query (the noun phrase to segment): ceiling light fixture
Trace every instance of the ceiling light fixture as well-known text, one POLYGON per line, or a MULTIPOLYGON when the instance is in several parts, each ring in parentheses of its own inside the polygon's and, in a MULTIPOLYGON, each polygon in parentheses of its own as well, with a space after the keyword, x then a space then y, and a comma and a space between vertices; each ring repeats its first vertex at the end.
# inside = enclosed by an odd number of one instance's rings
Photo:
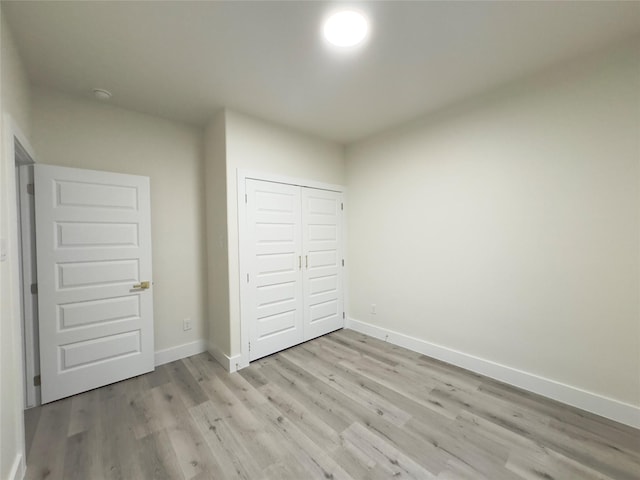
POLYGON ((324 23, 323 32, 324 36, 329 43, 339 47, 351 47, 360 44, 368 34, 369 26, 367 19, 360 13, 355 11, 345 10, 347 11, 341 11, 330 16, 324 23))
POLYGON ((98 88, 94 88, 93 91, 94 97, 99 100, 104 101, 109 100, 112 96, 111 92, 108 91, 103 89, 98 88))

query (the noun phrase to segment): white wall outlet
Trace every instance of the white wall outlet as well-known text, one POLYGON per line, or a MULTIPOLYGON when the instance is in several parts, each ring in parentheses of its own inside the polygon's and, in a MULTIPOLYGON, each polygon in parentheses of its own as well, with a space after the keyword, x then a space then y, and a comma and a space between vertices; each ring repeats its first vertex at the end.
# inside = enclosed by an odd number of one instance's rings
POLYGON ((373 315, 377 314, 376 313, 376 304, 371 304, 370 313, 373 315))
POLYGON ((187 318, 183 320, 183 330, 186 331, 191 330, 192 328, 191 319, 189 318, 187 318))

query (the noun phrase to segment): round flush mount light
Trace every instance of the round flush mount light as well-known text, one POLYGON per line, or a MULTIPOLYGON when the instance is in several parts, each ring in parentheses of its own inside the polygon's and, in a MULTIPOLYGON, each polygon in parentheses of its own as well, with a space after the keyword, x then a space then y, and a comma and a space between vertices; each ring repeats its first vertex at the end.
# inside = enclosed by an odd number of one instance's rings
POLYGON ((323 28, 323 33, 326 40, 333 45, 340 47, 350 47, 358 45, 364 40, 368 33, 369 29, 369 24, 366 18, 359 12, 349 10, 345 10, 331 15, 325 22, 323 28))
POLYGON ((111 92, 107 91, 108 90, 98 88, 94 88, 93 91, 94 97, 99 100, 104 101, 109 100, 112 96, 111 92))

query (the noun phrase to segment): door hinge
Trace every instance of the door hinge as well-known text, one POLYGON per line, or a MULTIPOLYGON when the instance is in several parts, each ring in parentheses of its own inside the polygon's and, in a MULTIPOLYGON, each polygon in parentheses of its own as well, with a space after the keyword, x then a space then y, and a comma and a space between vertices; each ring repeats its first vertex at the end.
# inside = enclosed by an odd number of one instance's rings
POLYGON ((344 210, 344 205, 345 204, 341 203, 341 210, 344 210))
POLYGON ((245 203, 248 203, 248 196, 249 195, 245 194, 245 203))
POLYGON ((34 295, 38 293, 38 287, 37 283, 34 283, 30 285, 30 290, 31 294, 35 294, 34 295))
POLYGON ((36 386, 40 386, 41 384, 41 375, 37 375, 33 377, 33 385, 36 386))
POLYGON ((342 259, 342 265, 344 268, 345 263, 344 259, 342 259))
POLYGON ((346 318, 345 313, 344 311, 343 313, 343 319, 345 319, 346 318))
POLYGON ((31 195, 34 195, 34 184, 32 183, 28 183, 26 187, 27 187, 27 193, 31 195))
POLYGON ((248 284, 250 280, 248 279, 250 278, 248 273, 247 275, 247 282, 248 284))
POLYGON ((248 343, 249 349, 249 353, 251 350, 251 342, 248 343))

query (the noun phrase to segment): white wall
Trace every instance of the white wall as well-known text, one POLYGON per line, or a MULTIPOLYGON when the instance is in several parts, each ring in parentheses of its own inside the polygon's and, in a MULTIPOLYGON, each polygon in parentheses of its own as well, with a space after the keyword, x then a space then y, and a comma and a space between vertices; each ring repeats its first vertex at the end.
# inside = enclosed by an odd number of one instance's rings
MULTIPOLYGON (((10 254, 7 261, 0 263, 0 479, 8 479, 10 475, 14 475, 24 454, 22 370, 20 323, 19 314, 19 277, 17 273, 18 263, 16 256, 17 247, 14 243, 17 233, 14 190, 11 186, 14 181, 14 159, 10 157, 4 149, 4 137, 0 143, 0 238, 8 240, 10 254)), ((0 13, 0 44, 1 56, 0 95, 1 113, 10 115, 18 128, 29 140, 31 131, 30 112, 30 89, 27 76, 17 51, 10 31, 3 17, 0 13)))
POLYGON ((640 69, 636 43, 581 60, 449 110, 360 142, 347 148, 347 183, 349 190, 349 315, 354 319, 391 330, 636 407, 640 406, 640 204, 639 183, 640 69), (377 304, 377 315, 370 314, 370 304, 377 304))
POLYGON ((205 161, 207 244, 208 264, 208 302, 209 324, 209 350, 223 354, 230 352, 229 293, 229 285, 227 237, 227 219, 226 162, 226 131, 225 112, 221 111, 209 123, 204 131, 205 143, 205 161))
POLYGON ((193 127, 163 119, 118 108, 95 101, 74 98, 48 90, 35 89, 33 97, 33 118, 34 146, 40 163, 149 176, 151 180, 151 211, 153 258, 155 349, 161 351, 191 342, 204 341, 207 336, 206 293, 207 289, 204 205, 204 166, 202 160, 202 130, 193 127), (193 330, 183 332, 182 320, 191 317, 193 330))
POLYGON ((230 310, 230 353, 231 357, 240 353, 240 315, 238 230, 237 213, 237 170, 240 169, 340 185, 345 184, 344 149, 339 144, 321 140, 274 124, 226 109, 227 198, 230 310))

